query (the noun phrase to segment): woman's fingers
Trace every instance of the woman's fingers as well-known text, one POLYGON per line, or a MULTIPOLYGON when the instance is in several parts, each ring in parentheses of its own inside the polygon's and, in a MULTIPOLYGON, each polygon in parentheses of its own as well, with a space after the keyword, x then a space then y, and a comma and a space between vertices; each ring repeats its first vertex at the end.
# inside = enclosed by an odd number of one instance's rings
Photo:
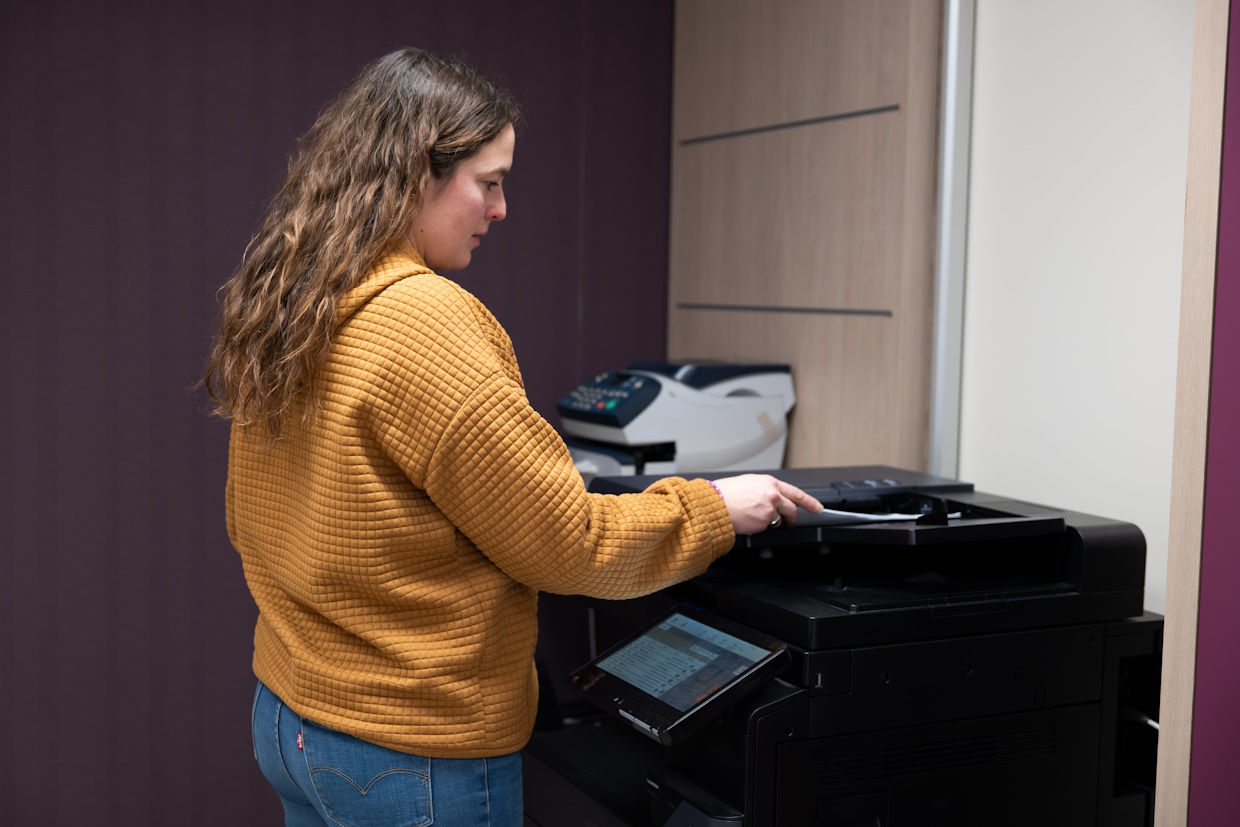
POLYGON ((793 508, 799 507, 816 514, 823 509, 823 505, 815 498, 797 487, 783 481, 775 480, 782 494, 793 503, 793 508))
POLYGON ((797 506, 816 513, 822 508, 821 504, 797 487, 768 475, 749 474, 715 480, 715 484, 722 494, 737 534, 745 535, 757 533, 781 524, 795 525, 797 506))
POLYGON ((783 481, 775 480, 780 497, 775 507, 783 523, 790 526, 795 525, 798 506, 812 513, 820 512, 824 508, 818 500, 797 487, 783 481))

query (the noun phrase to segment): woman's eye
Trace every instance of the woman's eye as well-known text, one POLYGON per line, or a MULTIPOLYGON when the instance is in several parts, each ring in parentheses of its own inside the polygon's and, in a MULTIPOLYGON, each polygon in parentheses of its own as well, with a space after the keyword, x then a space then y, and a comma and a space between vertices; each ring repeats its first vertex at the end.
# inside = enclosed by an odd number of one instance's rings
POLYGON ((495 181, 485 181, 486 188, 488 192, 492 191, 495 187, 499 186, 499 182, 495 181))

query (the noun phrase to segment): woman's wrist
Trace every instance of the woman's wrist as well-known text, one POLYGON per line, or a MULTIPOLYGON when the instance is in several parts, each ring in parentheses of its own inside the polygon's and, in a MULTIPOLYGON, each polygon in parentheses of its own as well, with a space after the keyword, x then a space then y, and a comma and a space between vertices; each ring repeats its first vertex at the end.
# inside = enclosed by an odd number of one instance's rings
POLYGON ((706 480, 711 485, 719 496, 722 501, 726 504, 726 499, 723 494, 718 485, 712 480, 706 480))

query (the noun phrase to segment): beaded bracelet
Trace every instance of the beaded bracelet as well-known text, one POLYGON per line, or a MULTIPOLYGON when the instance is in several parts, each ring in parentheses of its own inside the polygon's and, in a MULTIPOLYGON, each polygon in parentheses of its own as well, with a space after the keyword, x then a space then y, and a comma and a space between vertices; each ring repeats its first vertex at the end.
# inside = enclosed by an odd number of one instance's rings
POLYGON ((715 490, 720 497, 726 504, 726 500, 717 484, 712 480, 708 480, 708 482, 715 490))

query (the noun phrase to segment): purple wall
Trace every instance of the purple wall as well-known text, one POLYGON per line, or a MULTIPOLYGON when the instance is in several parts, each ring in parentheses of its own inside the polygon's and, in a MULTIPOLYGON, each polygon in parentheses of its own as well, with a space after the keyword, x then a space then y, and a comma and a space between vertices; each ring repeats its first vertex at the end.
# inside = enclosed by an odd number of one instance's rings
POLYGON ((5 287, 0 445, 0 825, 279 824, 279 806, 253 764, 247 725, 254 680, 249 669, 254 608, 223 526, 226 426, 203 415, 204 398, 189 390, 200 374, 213 326, 215 289, 229 276, 281 175, 292 141, 365 62, 399 45, 416 45, 467 56, 510 88, 525 105, 513 174, 506 184, 510 213, 459 279, 491 308, 512 334, 534 406, 550 415, 558 395, 598 370, 664 354, 672 22, 671 0, 452 3, 300 0, 49 2, 0 4, 0 235, 5 287))
POLYGON ((1231 2, 1221 184, 1206 478, 1188 820, 1190 827, 1229 826, 1237 823, 1235 784, 1240 765, 1240 546, 1235 518, 1240 497, 1240 366, 1240 226, 1240 24, 1240 0, 1231 2))

